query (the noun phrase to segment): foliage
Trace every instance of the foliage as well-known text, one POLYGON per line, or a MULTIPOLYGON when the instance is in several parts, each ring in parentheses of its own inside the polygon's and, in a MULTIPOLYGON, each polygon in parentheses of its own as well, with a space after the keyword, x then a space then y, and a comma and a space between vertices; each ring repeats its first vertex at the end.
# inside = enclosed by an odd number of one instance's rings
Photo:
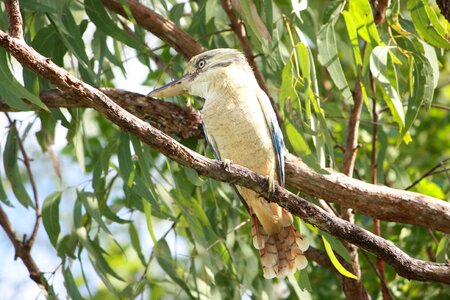
MULTIPOLYGON (((0 196, 3 205, 33 209, 33 202, 25 185, 29 185, 19 150, 18 139, 38 146, 47 154, 62 132, 67 132, 59 160, 72 159, 62 171, 61 183, 40 190, 47 195, 42 206, 43 225, 53 248, 49 249, 60 263, 65 286, 53 286, 57 294, 68 294, 72 299, 134 298, 138 297, 159 298, 239 299, 245 296, 267 299, 300 297, 299 287, 312 286, 311 297, 315 299, 341 298, 342 293, 337 276, 329 270, 310 262, 305 274, 297 272, 295 279, 270 281, 262 278, 257 251, 251 246, 249 217, 230 186, 207 179, 167 159, 138 140, 114 126, 94 111, 82 108, 56 109, 37 112, 34 118, 18 121, 2 134, 3 169, 1 173, 0 196), (65 181, 71 168, 80 168, 85 173, 74 186, 65 181)), ((450 107, 450 43, 448 39, 450 25, 427 0, 391 0, 384 24, 376 26, 369 0, 333 1, 244 1, 239 15, 243 20, 260 69, 265 78, 272 96, 277 99, 284 120, 283 131, 289 151, 298 155, 314 168, 329 166, 340 169, 343 162, 342 148, 348 132, 348 120, 353 106, 352 93, 357 81, 361 86, 364 104, 362 111, 355 176, 365 181, 371 182, 373 126, 373 104, 379 113, 376 158, 377 182, 403 190, 434 166, 450 156, 450 114, 441 107, 450 107)), ((116 87, 119 74, 132 78, 134 71, 126 61, 138 61, 148 74, 143 86, 156 87, 171 79, 161 65, 176 75, 182 75, 185 62, 168 45, 143 30, 136 22, 124 3, 129 20, 107 11, 99 0, 75 1, 21 0, 26 42, 53 61, 94 86, 116 87)), ((230 29, 228 18, 217 0, 185 1, 148 1, 147 5, 179 26, 207 48, 241 48, 239 41, 230 29)), ((38 96, 40 90, 51 88, 51 84, 26 69, 19 75, 9 55, 0 49, 0 94, 7 104, 19 110, 27 110, 32 105, 44 107, 38 96)), ((437 259, 444 260, 449 238, 439 232, 402 224, 382 223, 382 235, 415 257, 428 260, 430 253, 437 259)), ((444 285, 409 281, 399 277, 387 266, 386 275, 389 289, 397 297, 412 299, 444 299, 450 295, 444 285)), ((415 185, 411 190, 444 199, 449 197, 450 185, 449 174, 441 168, 415 185)), ((363 256, 361 260, 364 285, 374 299, 380 297, 379 280, 370 262, 363 256)), ((301 225, 312 245, 324 251, 341 247, 339 241, 327 236, 325 245, 315 229, 301 225)), ((203 141, 189 139, 180 141, 194 150, 211 156, 203 141)), ((356 223, 371 230, 370 218, 358 215, 356 223)), ((3 6, 0 22, 3 31, 8 29, 3 6)), ((184 98, 172 98, 173 102, 185 106, 184 98)), ((202 101, 190 99, 190 103, 200 109, 202 101)), ((50 170, 41 176, 56 177, 50 170)))

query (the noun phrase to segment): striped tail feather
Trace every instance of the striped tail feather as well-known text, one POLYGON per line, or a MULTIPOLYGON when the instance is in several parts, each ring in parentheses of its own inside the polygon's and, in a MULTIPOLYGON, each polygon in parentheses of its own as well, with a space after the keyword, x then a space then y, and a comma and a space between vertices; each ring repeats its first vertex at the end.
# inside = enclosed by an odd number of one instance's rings
POLYGON ((260 250, 261 262, 263 267, 264 277, 268 279, 276 277, 284 277, 295 273, 297 269, 304 269, 307 265, 307 261, 304 253, 310 245, 295 228, 292 223, 292 217, 290 213, 283 209, 282 214, 282 226, 279 232, 270 234, 266 232, 257 218, 253 213, 252 218, 252 231, 253 243, 256 249, 260 250))

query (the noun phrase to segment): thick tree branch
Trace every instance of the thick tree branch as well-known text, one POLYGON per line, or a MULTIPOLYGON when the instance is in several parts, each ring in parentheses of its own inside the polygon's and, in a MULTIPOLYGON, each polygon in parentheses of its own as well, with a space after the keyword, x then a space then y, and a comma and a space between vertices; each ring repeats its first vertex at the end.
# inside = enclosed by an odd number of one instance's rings
POLYGON ((145 122, 127 112, 98 90, 76 78, 32 49, 21 40, 13 38, 0 30, 0 44, 23 65, 57 86, 59 88, 69 94, 78 96, 82 102, 95 109, 124 130, 133 133, 144 142, 169 158, 187 167, 195 169, 198 173, 217 180, 239 185, 254 190, 272 202, 276 202, 280 205, 299 217, 325 231, 375 254, 391 264, 398 274, 406 278, 423 281, 436 281, 450 284, 450 265, 423 261, 412 258, 391 243, 355 225, 329 214, 315 205, 299 197, 279 186, 275 186, 274 191, 269 193, 269 183, 267 179, 246 168, 233 164, 226 168, 221 162, 209 159, 187 148, 145 122))
MULTIPOLYGON (((286 174, 287 184, 309 195, 352 208, 360 213, 383 220, 418 225, 439 230, 446 233, 450 233, 450 203, 421 194, 399 190, 383 186, 373 185, 359 180, 350 178, 341 173, 328 170, 329 174, 320 173, 315 171, 294 155, 286 154, 286 174)), ((116 103, 138 117, 170 135, 176 135, 183 138, 195 137, 202 138, 201 125, 198 113, 193 108, 182 108, 175 104, 149 98, 140 94, 112 89, 100 89, 116 103)), ((89 107, 86 103, 82 102, 79 97, 57 90, 45 90, 40 93, 41 100, 50 108, 61 107, 89 107)), ((7 105, 0 101, 0 111, 13 111, 7 105)))
POLYGON ((13 37, 22 39, 23 37, 23 33, 22 24, 23 26, 22 17, 20 12, 19 1, 17 0, 5 0, 4 2, 6 11, 8 14, 8 30, 9 34, 13 37))
MULTIPOLYGON (((134 18, 139 25, 155 35, 162 40, 166 42, 170 45, 187 60, 196 55, 206 50, 187 33, 179 28, 171 21, 167 19, 135 0, 128 0, 127 3, 134 18)), ((102 0, 105 7, 126 18, 129 18, 120 1, 110 0, 102 0)))
POLYGON ((276 104, 273 98, 271 97, 264 78, 259 69, 256 63, 251 44, 245 32, 244 24, 240 21, 234 12, 232 5, 231 0, 221 0, 221 4, 229 19, 231 23, 231 27, 234 32, 238 38, 243 48, 243 51, 246 57, 249 64, 253 70, 256 79, 261 89, 265 91, 269 98, 273 108, 275 112, 279 123, 282 124, 283 120, 276 104))

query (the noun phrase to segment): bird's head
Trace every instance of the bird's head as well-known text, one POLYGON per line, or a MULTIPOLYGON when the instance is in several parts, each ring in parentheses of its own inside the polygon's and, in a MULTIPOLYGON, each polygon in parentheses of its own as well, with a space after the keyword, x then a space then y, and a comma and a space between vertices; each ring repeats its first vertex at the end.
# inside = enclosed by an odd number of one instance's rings
POLYGON ((254 78, 250 68, 244 55, 236 49, 221 48, 207 51, 195 56, 188 62, 185 73, 183 76, 165 85, 150 92, 147 96, 156 97, 161 97, 174 96, 186 93, 194 96, 205 97, 206 92, 216 85, 220 86, 220 82, 224 80, 227 72, 232 72, 236 73, 235 80, 243 80, 241 72, 249 72, 252 79, 254 78))

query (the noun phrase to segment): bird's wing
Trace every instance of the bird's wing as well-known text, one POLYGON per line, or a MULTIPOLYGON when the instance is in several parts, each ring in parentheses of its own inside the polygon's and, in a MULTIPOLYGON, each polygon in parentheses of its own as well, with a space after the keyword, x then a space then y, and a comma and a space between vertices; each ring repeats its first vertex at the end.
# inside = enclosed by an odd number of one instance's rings
POLYGON ((214 156, 216 160, 221 160, 220 154, 218 150, 217 145, 213 136, 208 134, 205 124, 202 121, 202 127, 205 138, 207 143, 210 147, 212 150, 214 156))
MULTIPOLYGON (((216 143, 214 137, 207 132, 205 124, 202 121, 202 127, 205 138, 207 143, 210 147, 212 150, 214 156, 216 160, 221 160, 221 157, 216 143)), ((235 185, 232 185, 232 187, 247 210, 248 211, 250 211, 248 205, 242 196, 237 189, 235 185)))
POLYGON ((272 105, 268 97, 264 91, 258 88, 256 93, 258 101, 264 114, 267 126, 271 135, 274 148, 275 154, 277 158, 277 169, 279 184, 284 186, 285 181, 285 177, 284 150, 284 142, 282 133, 277 120, 276 115, 272 107, 272 105))

